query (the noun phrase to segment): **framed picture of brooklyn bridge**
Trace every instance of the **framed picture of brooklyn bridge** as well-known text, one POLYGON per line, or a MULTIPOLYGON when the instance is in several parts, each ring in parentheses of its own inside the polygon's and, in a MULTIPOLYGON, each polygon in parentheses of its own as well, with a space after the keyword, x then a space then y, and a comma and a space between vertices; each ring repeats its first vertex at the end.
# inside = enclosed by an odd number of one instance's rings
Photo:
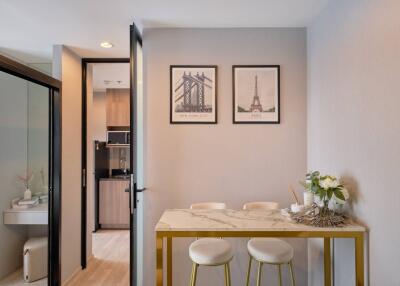
POLYGON ((217 123, 217 66, 203 65, 172 65, 170 68, 170 124, 213 124, 217 123))
POLYGON ((280 123, 280 65, 237 65, 232 67, 233 79, 233 123, 255 123, 278 124, 280 123))

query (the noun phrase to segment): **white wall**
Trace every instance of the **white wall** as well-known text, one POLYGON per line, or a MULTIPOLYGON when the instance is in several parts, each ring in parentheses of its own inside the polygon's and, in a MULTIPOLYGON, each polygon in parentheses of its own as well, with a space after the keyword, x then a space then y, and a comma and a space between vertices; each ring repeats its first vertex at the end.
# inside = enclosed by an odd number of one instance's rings
MULTIPOLYGON (((400 194, 398 186, 400 154, 399 86, 400 78, 399 68, 400 64, 400 2, 396 0, 370 1, 351 1, 339 0, 332 2, 308 29, 308 81, 309 85, 308 104, 308 168, 340 176, 350 190, 353 199, 351 211, 357 217, 369 228, 369 239, 366 243, 367 256, 366 262, 370 285, 399 285, 398 275, 400 251, 398 244, 400 229, 398 220, 400 203, 400 194)), ((352 240, 337 240, 335 242, 335 285, 354 285, 354 249, 352 240)), ((319 247, 314 243, 310 243, 309 267, 310 271, 309 285, 322 285, 322 273, 318 264, 321 254, 319 247)))
POLYGON ((61 224, 62 228, 61 241, 62 245, 61 254, 61 277, 63 283, 80 269, 81 217, 81 132, 81 59, 65 46, 54 46, 53 76, 62 81, 62 211, 62 220, 61 224))
MULTIPOLYGON (((187 208, 193 201, 225 201, 229 208, 241 208, 246 201, 268 200, 277 201, 283 206, 288 206, 291 200, 288 188, 289 184, 297 185, 298 180, 304 177, 306 169, 306 30, 302 28, 292 29, 279 28, 275 29, 146 29, 143 34, 144 52, 144 77, 146 100, 146 184, 147 190, 144 194, 144 238, 144 285, 154 285, 155 263, 155 242, 154 227, 165 208, 187 208), (232 68, 233 64, 281 64, 281 125, 232 125, 232 68), (174 64, 218 64, 218 125, 169 125, 169 66, 174 64)), ((174 246, 174 285, 188 285, 191 264, 188 255, 188 246, 191 240, 178 239, 174 246)), ((292 240, 295 250, 295 266, 297 285, 307 285, 307 269, 306 242, 302 240, 292 240)), ((232 264, 233 284, 238 285, 244 281, 248 260, 245 242, 235 243, 237 254, 232 264)), ((222 269, 200 269, 198 285, 223 285, 222 269)), ((264 282, 272 284, 277 283, 276 267, 265 267, 264 282)))
POLYGON ((0 209, 1 213, 0 232, 1 260, 0 258, 0 280, 22 266, 22 253, 23 245, 27 238, 27 228, 23 226, 3 225, 3 210, 10 208, 10 204, 12 199, 23 196, 24 188, 23 184, 17 181, 17 174, 22 175, 26 172, 27 166, 27 153, 28 103, 27 98, 28 86, 26 81, 4 73, 0 71, 0 167, 0 209))

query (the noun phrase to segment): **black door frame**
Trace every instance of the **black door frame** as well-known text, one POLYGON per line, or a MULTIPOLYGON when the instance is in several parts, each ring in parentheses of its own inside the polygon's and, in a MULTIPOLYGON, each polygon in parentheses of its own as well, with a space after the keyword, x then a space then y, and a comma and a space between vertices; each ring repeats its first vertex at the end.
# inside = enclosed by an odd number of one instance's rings
POLYGON ((130 155, 130 218, 130 286, 136 286, 137 277, 133 270, 137 268, 137 256, 135 252, 137 248, 137 237, 136 239, 137 231, 137 193, 145 190, 145 188, 141 189, 137 189, 137 172, 136 168, 137 158, 137 148, 134 146, 137 146, 137 123, 136 119, 137 111, 137 63, 136 65, 137 57, 137 46, 138 42, 142 47, 142 38, 140 33, 135 24, 130 25, 130 115, 130 146, 131 150, 130 155))
POLYGON ((25 65, 0 55, 0 71, 10 74, 45 87, 49 88, 49 181, 49 195, 48 204, 49 208, 48 215, 48 230, 49 234, 48 241, 48 286, 57 286, 61 285, 61 153, 62 149, 61 142, 61 136, 62 132, 61 125, 61 95, 62 83, 58 80, 25 65))
MULTIPOLYGON (((87 264, 86 254, 87 250, 87 182, 87 146, 87 79, 87 65, 94 63, 129 63, 131 59, 127 58, 83 58, 82 61, 82 129, 82 138, 81 147, 82 151, 81 166, 82 181, 81 190, 81 265, 82 269, 86 269, 87 264)), ((95 205, 95 216, 98 217, 99 210, 98 200, 96 200, 95 205)), ((94 227, 97 229, 97 226, 94 227)))

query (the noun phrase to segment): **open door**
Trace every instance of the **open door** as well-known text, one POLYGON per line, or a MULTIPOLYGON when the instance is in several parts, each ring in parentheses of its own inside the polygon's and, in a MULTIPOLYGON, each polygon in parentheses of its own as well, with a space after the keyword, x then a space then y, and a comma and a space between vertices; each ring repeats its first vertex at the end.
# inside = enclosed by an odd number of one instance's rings
POLYGON ((140 236, 138 232, 140 232, 140 223, 138 220, 138 192, 144 191, 143 180, 143 104, 142 81, 142 38, 135 24, 130 25, 130 112, 131 116, 130 131, 130 173, 130 259, 130 286, 138 286, 142 284, 141 277, 141 267, 142 263, 138 263, 138 259, 140 254, 137 247, 140 236))

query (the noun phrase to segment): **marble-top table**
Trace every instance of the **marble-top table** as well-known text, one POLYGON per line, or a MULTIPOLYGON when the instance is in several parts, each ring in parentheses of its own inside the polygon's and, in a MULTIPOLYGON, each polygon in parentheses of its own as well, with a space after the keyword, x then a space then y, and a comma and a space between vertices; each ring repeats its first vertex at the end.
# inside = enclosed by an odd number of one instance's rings
POLYGON ((155 228, 156 236, 156 253, 157 257, 156 264, 156 286, 163 286, 163 239, 167 238, 167 285, 172 286, 172 241, 173 237, 286 237, 309 238, 324 238, 324 258, 325 286, 331 285, 331 263, 330 242, 331 238, 355 238, 355 244, 356 286, 364 285, 364 235, 366 228, 354 222, 349 222, 345 227, 329 228, 322 228, 303 225, 293 222, 287 217, 281 214, 279 210, 209 210, 171 209, 165 211, 161 217, 155 228))

